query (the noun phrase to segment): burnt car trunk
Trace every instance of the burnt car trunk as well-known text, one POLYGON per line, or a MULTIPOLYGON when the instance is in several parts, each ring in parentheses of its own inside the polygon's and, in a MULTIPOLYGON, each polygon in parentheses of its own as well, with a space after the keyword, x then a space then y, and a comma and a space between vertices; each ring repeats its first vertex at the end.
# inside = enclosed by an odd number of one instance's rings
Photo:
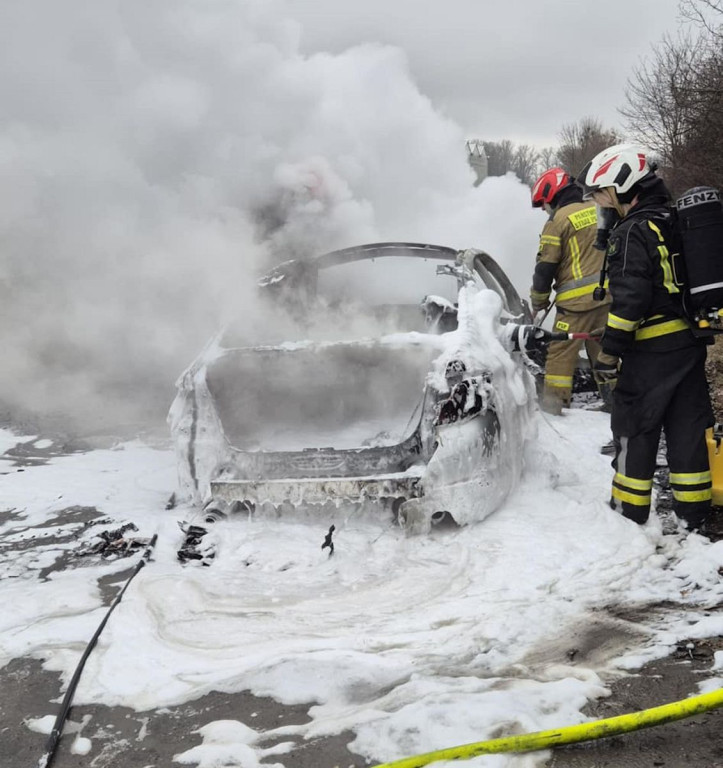
POLYGON ((335 510, 370 511, 373 515, 424 529, 440 510, 465 523, 480 510, 492 509, 507 492, 519 470, 519 440, 496 439, 527 403, 516 404, 500 425, 493 389, 497 386, 508 388, 510 374, 499 356, 510 359, 495 337, 503 313, 506 321, 531 322, 529 310, 493 259, 479 250, 459 252, 445 247, 407 243, 377 243, 325 254, 307 262, 285 262, 259 281, 259 291, 270 309, 268 328, 257 322, 264 337, 278 331, 282 320, 292 332, 281 344, 272 338, 240 343, 245 329, 228 329, 211 342, 178 381, 178 394, 169 415, 178 457, 181 496, 204 505, 192 532, 234 513, 284 515, 333 515, 335 510), (446 356, 460 354, 470 345, 468 379, 485 405, 448 428, 447 449, 432 463, 440 442, 440 407, 451 391, 445 375, 446 356), (482 388, 481 368, 486 349, 496 356, 500 378, 482 388), (471 296, 495 296, 470 309, 471 296), (455 510, 455 497, 467 497, 466 509, 455 510), (480 491, 490 503, 479 505, 480 491), (488 472, 479 469, 480 462, 489 464, 488 472), (462 316, 461 290, 466 297, 462 316), (378 271, 362 274, 364 266, 378 271), (425 491, 425 472, 431 486, 425 491))
POLYGON ((402 347, 393 345, 356 343, 301 346, 286 349, 270 348, 231 350, 208 366, 207 385, 229 444, 239 451, 299 451, 318 448, 353 449, 394 445, 409 437, 419 421, 426 376, 437 351, 424 346, 402 347))

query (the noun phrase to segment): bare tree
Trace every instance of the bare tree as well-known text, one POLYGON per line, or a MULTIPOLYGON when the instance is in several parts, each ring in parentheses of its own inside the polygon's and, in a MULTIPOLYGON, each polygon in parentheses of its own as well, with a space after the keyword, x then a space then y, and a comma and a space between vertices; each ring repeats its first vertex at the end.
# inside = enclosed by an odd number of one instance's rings
POLYGON ((558 149, 555 147, 544 147, 538 151, 538 165, 536 169, 536 176, 540 176, 545 171, 559 165, 558 154, 558 149))
POLYGON ((556 155, 560 166, 571 174, 576 175, 592 157, 607 147, 620 142, 622 138, 615 130, 603 128, 601 120, 591 117, 584 117, 576 123, 564 125, 559 134, 560 145, 556 155))
POLYGON ((720 41, 707 33, 694 38, 684 34, 674 38, 666 37, 654 50, 653 56, 640 66, 629 81, 626 91, 627 105, 620 110, 633 137, 651 149, 660 158, 663 172, 673 192, 681 192, 684 188, 706 182, 719 184, 723 179, 723 137, 723 98, 720 93, 723 82, 723 49, 720 41))
POLYGON ((711 39, 713 44, 698 64, 691 108, 691 128, 682 160, 686 174, 680 174, 686 187, 709 183, 723 189, 723 39, 711 39))
POLYGON ((679 7, 682 17, 694 23, 705 30, 714 37, 723 38, 723 4, 723 0, 680 0, 679 7))
POLYGON ((520 180, 524 183, 530 185, 535 181, 538 164, 539 154, 537 150, 531 145, 523 144, 517 147, 514 153, 512 169, 520 180))
POLYGON ((513 143, 509 140, 504 140, 499 142, 484 141, 483 145, 488 161, 488 174, 491 176, 499 176, 503 175, 509 171, 513 170, 515 152, 513 143))
POLYGON ((700 40, 692 40, 687 36, 681 36, 676 39, 665 37, 660 45, 655 48, 652 58, 644 61, 629 80, 626 90, 627 105, 620 110, 633 137, 655 152, 660 158, 664 167, 674 169, 682 164, 684 149, 688 142, 694 121, 693 114, 694 89, 696 81, 696 63, 700 55, 700 40))
POLYGON ((486 141, 482 143, 487 157, 488 169, 488 175, 493 176, 503 175, 511 171, 515 173, 521 181, 529 185, 535 180, 539 162, 539 152, 534 146, 525 144, 516 145, 508 139, 497 142, 486 141))

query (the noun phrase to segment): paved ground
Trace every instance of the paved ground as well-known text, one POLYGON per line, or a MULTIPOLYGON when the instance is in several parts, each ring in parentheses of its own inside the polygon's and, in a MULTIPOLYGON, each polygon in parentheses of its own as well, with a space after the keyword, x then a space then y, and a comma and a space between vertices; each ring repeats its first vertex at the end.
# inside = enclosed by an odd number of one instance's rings
MULTIPOLYGON (((646 768, 653 766, 668 768, 723 768, 723 710, 715 710, 688 719, 616 737, 558 749, 548 764, 549 768, 646 768)), ((647 665, 634 676, 624 678, 612 684, 612 697, 598 701, 586 709, 586 714, 597 719, 607 718, 666 704, 699 693, 695 683, 709 674, 714 651, 723 649, 723 637, 681 645, 671 657, 647 665)))
MULTIPOLYGON (((307 722, 306 706, 285 707, 269 699, 259 698, 247 693, 225 694, 215 692, 183 706, 140 712, 121 707, 83 706, 72 708, 53 763, 54 768, 143 768, 147 766, 171 768, 173 756, 202 743, 201 736, 193 731, 212 721, 225 719, 240 720, 261 730, 307 722), (80 724, 83 735, 93 741, 92 751, 86 756, 72 754, 71 747, 80 724)), ((0 768, 34 767, 43 752, 46 736, 31 731, 24 724, 24 720, 41 717, 60 708, 48 703, 62 697, 58 675, 44 671, 39 660, 16 659, 0 672, 0 744, 0 768)), ((294 751, 291 763, 286 757, 278 759, 295 768, 358 768, 368 765, 362 758, 349 752, 345 745, 353 739, 353 734, 344 734, 331 738, 310 741, 294 751)), ((271 747, 276 742, 270 741, 263 747, 271 747)))
MULTIPOLYGON (((307 706, 288 707, 246 692, 230 695, 216 692, 183 706, 143 712, 117 707, 73 707, 53 765, 57 768, 163 768, 173 766, 173 756, 201 743, 201 736, 193 731, 213 720, 232 719, 256 725, 261 731, 282 724, 299 724, 307 721, 307 706), (83 735, 93 741, 93 750, 87 755, 73 755, 70 748, 79 724, 83 735)), ((547 764, 551 768, 599 768, 613 766, 683 768, 723 768, 723 709, 668 725, 580 746, 559 749, 547 764)), ((58 675, 44 671, 39 660, 15 659, 0 672, 0 768, 37 765, 46 737, 27 728, 26 720, 57 712, 62 695, 58 675)), ((586 713, 595 718, 609 717, 679 700, 697 692, 696 681, 709 672, 715 650, 723 649, 723 638, 684 644, 670 657, 647 666, 634 675, 611 682, 612 696, 592 704, 586 713)), ((294 768, 362 768, 369 764, 346 748, 353 733, 303 744, 279 760, 294 768)), ((100 516, 94 507, 72 507, 44 525, 43 544, 69 536, 67 525, 72 521, 80 532, 100 516), (52 531, 62 515, 63 534, 52 531)), ((618 639, 614 631, 591 627, 571 650, 581 663, 591 663, 596 653, 609 658, 618 639)), ((129 571, 116 574, 101 584, 108 605, 128 576, 129 571)), ((53 458, 32 451, 12 455, 15 470, 53 458)), ((88 447, 90 441, 60 440, 56 431, 54 449, 68 452, 88 447)), ((37 577, 44 578, 52 571, 74 565, 66 554, 37 577)), ((0 535, 0 554, 8 554, 9 548, 0 535)), ((717 525, 712 537, 722 538, 723 523, 717 525)), ((632 626, 645 617, 623 617, 632 626)), ((664 473, 657 481, 665 483, 664 473)), ((90 444, 103 439, 96 436, 90 444)), ((666 610, 664 605, 652 610, 666 610)))
MULTIPOLYGON (((307 722, 306 706, 289 707, 247 693, 225 694, 216 692, 181 706, 141 712, 121 707, 83 706, 73 707, 54 762, 55 768, 170 768, 175 755, 201 743, 196 730, 211 721, 227 719, 240 720, 262 730, 307 722), (71 747, 79 725, 83 735, 93 740, 93 751, 87 756, 72 754, 71 747)), ((668 768, 723 768, 723 711, 718 710, 682 721, 618 737, 558 749, 547 764, 548 768, 646 768, 653 765, 668 768)), ((0 672, 0 744, 0 768, 36 765, 47 737, 29 730, 23 722, 57 711, 62 694, 58 675, 44 671, 36 659, 15 659, 0 672)), ((586 710, 593 718, 606 718, 664 704, 697 693, 696 681, 709 673, 714 651, 723 649, 723 637, 681 645, 671 657, 647 665, 635 675, 614 681, 610 698, 597 701, 586 710)), ((354 736, 350 733, 303 744, 281 760, 294 768, 363 768, 370 764, 346 747, 354 736)), ((600 632, 589 635, 590 647, 579 652, 596 653, 617 639, 600 632)))
MULTIPOLYGON (((139 712, 122 707, 72 706, 53 763, 54 768, 171 768, 174 756, 203 742, 196 729, 216 720, 239 720, 259 730, 308 722, 307 706, 288 706, 244 692, 233 694, 214 692, 195 701, 176 707, 139 712), (79 730, 82 736, 91 740, 94 746, 88 755, 73 754, 71 748, 79 730)), ((41 662, 31 658, 13 659, 0 673, 0 768, 35 766, 43 753, 47 737, 28 728, 25 722, 59 712, 63 694, 59 675, 43 670, 41 662)), ((39 580, 47 579, 51 573, 65 568, 82 567, 85 559, 100 557, 89 552, 87 543, 98 540, 92 534, 94 524, 109 521, 96 508, 75 506, 58 511, 55 516, 38 526, 37 536, 21 542, 6 542, 0 530, 0 558, 12 558, 14 553, 42 546, 44 550, 76 540, 79 544, 69 552, 60 552, 54 563, 39 570, 36 575, 39 580)), ((26 419, 21 426, 12 421, 15 431, 53 438, 52 446, 41 448, 27 442, 9 450, 0 460, 0 475, 45 463, 55 456, 114 444, 118 438, 104 430, 78 439, 64 436, 61 428, 26 419)), ((282 760, 295 768, 362 768, 368 764, 363 758, 350 752, 346 746, 355 736, 349 733, 302 743, 282 760)), ((139 555, 135 552, 129 560, 129 569, 103 579, 99 583, 105 604, 109 605, 131 574, 139 555)), ((18 514, 0 507, 0 524, 18 514)), ((9 426, 9 420, 0 411, 0 426, 9 426)), ((271 740, 260 745, 267 749, 277 743, 271 740)))
MULTIPOLYGON (((122 707, 84 706, 72 707, 52 765, 58 768, 134 768, 171 766, 175 755, 202 743, 201 736, 193 731, 215 720, 240 720, 260 730, 308 722, 307 706, 284 706, 270 699, 256 697, 249 693, 227 694, 215 692, 182 706, 141 712, 122 707), (71 748, 80 728, 83 737, 91 739, 93 747, 89 755, 72 754, 71 748)), ((43 670, 41 662, 30 658, 13 659, 0 673, 0 768, 16 768, 36 765, 43 752, 47 737, 28 728, 27 721, 58 713, 63 696, 59 675, 43 670)), ((0 557, 6 558, 41 545, 44 549, 78 540, 78 551, 61 552, 53 564, 38 570, 36 577, 42 581, 55 571, 82 566, 85 559, 100 557, 88 552, 87 542, 95 522, 108 520, 93 507, 72 507, 58 511, 56 517, 39 525, 35 538, 20 542, 5 543, 0 532, 0 557)), ((360 768, 366 764, 362 758, 351 753, 345 746, 354 738, 353 734, 343 734, 335 737, 302 743, 293 753, 293 768, 360 768)), ((101 579, 99 583, 105 604, 109 605, 130 576, 139 557, 137 553, 129 560, 129 568, 101 579)), ((23 463, 37 463, 41 458, 36 454, 20 458, 15 451, 12 462, 18 472, 23 463)), ((0 523, 12 516, 10 512, 0 510, 0 523)), ((269 741, 263 747, 271 747, 277 742, 269 741)))

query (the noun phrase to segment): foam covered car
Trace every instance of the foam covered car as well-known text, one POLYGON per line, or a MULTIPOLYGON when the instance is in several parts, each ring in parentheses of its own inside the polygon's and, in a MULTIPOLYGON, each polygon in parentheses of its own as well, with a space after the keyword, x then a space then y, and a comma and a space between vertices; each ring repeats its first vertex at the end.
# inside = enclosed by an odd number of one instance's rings
POLYGON ((196 536, 216 520, 239 514, 256 517, 310 516, 328 521, 352 514, 370 515, 420 532, 445 519, 463 524, 484 518, 500 504, 520 475, 523 440, 535 400, 534 381, 519 349, 518 333, 531 322, 530 312, 499 265, 485 252, 414 243, 374 243, 283 263, 258 280, 258 303, 253 310, 263 321, 231 325, 215 336, 177 381, 177 395, 168 416, 177 450, 181 495, 196 502, 200 515, 186 526, 196 528, 196 536))

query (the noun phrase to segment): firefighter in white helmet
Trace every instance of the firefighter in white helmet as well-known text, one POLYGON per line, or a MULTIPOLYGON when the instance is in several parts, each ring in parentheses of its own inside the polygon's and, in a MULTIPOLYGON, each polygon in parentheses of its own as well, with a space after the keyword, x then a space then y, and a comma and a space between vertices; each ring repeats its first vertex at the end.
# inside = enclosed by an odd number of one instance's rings
MULTIPOLYGON (((558 331, 588 333, 605 325, 609 300, 597 301, 592 298, 603 262, 603 251, 595 249, 596 217, 594 205, 582 201, 582 191, 573 178, 561 168, 555 167, 544 172, 532 187, 532 207, 542 207, 550 216, 541 233, 530 296, 533 312, 539 312, 548 308, 554 282, 556 315, 553 327, 558 331)), ((574 373, 583 342, 592 366, 600 351, 599 342, 592 340, 556 342, 549 344, 546 360, 542 404, 544 410, 557 414, 570 403, 574 373)), ((609 402, 611 396, 604 382, 599 388, 605 401, 609 402)))
POLYGON ((673 245, 669 193, 662 179, 658 177, 645 149, 631 144, 618 144, 596 155, 579 176, 586 199, 592 199, 609 220, 602 228, 611 230, 605 257, 612 301, 602 341, 602 352, 596 364, 597 375, 617 383, 614 390, 611 422, 615 451, 611 506, 640 525, 648 520, 660 432, 665 431, 674 512, 691 529, 701 529, 709 516, 711 505, 711 476, 704 432, 714 421, 705 372, 707 339, 695 333, 684 312, 682 283, 679 277, 673 245))

